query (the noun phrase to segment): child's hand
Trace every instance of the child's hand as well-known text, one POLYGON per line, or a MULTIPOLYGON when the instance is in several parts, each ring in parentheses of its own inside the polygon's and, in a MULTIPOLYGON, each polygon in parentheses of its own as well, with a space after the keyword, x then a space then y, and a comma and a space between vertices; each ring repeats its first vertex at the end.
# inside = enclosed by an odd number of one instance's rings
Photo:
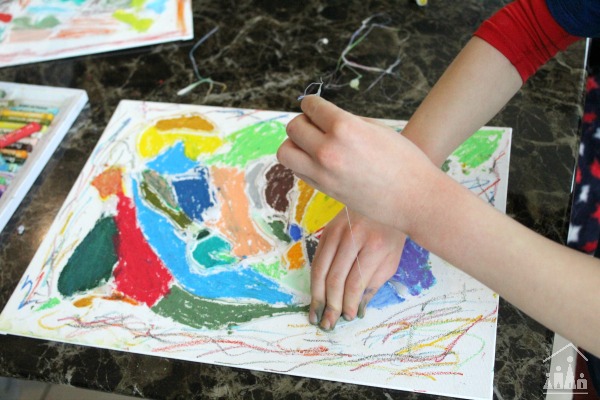
POLYGON ((384 225, 390 225, 410 235, 412 228, 425 208, 426 201, 435 189, 435 183, 443 173, 436 168, 420 149, 404 137, 391 129, 368 121, 345 111, 318 96, 306 96, 300 104, 304 112, 288 123, 287 130, 288 138, 281 146, 277 154, 279 161, 302 179, 319 190, 335 198, 357 212, 384 225))
POLYGON ((391 227, 374 222, 359 214, 348 210, 351 223, 350 229, 346 210, 342 210, 324 229, 311 268, 311 300, 309 316, 310 324, 319 325, 326 330, 333 329, 340 315, 348 320, 363 316, 368 303, 378 290, 397 270, 406 237, 403 233, 391 227), (357 263, 357 251, 360 267, 357 263))

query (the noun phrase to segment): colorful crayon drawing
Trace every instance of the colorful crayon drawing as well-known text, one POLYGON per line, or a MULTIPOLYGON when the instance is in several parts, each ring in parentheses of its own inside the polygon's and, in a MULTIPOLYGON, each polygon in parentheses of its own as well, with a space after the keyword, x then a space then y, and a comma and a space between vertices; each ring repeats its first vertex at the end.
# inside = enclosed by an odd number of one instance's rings
POLYGON ((0 1, 0 67, 97 53, 178 40, 193 38, 191 4, 190 0, 32 0, 0 1))
MULTIPOLYGON (((45 239, 0 318, 0 331, 106 348, 260 370, 470 398, 491 398, 498 299, 496 294, 411 241, 406 247, 397 274, 374 296, 365 318, 351 322, 340 322, 334 332, 323 332, 307 323, 310 264, 323 226, 344 208, 342 204, 308 186, 276 162, 275 152, 285 137, 285 125, 294 115, 290 113, 184 105, 122 101, 87 163, 45 239)), ((503 210, 506 191, 510 129, 485 127, 446 162, 443 169, 487 201, 503 210)), ((387 121, 401 130, 402 122, 387 121)))

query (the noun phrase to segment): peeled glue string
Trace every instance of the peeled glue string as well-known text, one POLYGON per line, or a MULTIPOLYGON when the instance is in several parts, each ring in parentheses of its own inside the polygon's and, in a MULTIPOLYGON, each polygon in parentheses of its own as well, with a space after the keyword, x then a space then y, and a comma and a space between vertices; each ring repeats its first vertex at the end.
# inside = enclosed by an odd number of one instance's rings
POLYGON ((366 286, 364 278, 363 278, 361 266, 358 255, 358 248, 353 231, 349 213, 347 207, 344 207, 346 213, 348 224, 350 231, 354 250, 356 253, 356 260, 360 277, 361 281, 361 283, 364 289, 362 290, 366 290, 366 286))
POLYGON ((212 92, 213 85, 221 85, 225 90, 226 85, 220 82, 213 81, 211 78, 205 78, 200 75, 198 66, 194 58, 194 54, 198 47, 204 43, 211 36, 218 31, 219 27, 215 26, 214 28, 196 42, 190 51, 188 55, 191 61, 194 74, 197 80, 197 81, 178 91, 176 95, 182 96, 190 92, 199 85, 203 83, 209 83, 209 88, 208 93, 212 92))
MULTIPOLYGON (((309 84, 302 95, 297 98, 300 100, 306 96, 309 89, 314 85, 319 85, 317 96, 324 85, 329 88, 338 88, 348 86, 356 90, 359 90, 360 81, 363 76, 360 71, 379 73, 379 76, 369 85, 365 91, 372 89, 384 76, 393 74, 396 67, 401 63, 400 56, 386 68, 364 65, 348 59, 349 53, 365 40, 370 33, 376 28, 392 30, 398 30, 386 25, 390 20, 385 15, 380 13, 371 16, 361 21, 361 26, 351 36, 346 46, 342 51, 334 71, 326 75, 327 84, 323 83, 323 78, 320 79, 321 83, 315 82, 309 84), (356 76, 348 82, 341 84, 334 84, 332 81, 335 74, 345 68, 349 69, 356 76), (382 16, 387 18, 381 23, 372 22, 374 19, 382 16)), ((409 40, 407 36, 402 42, 409 40)))
POLYGON ((308 90, 314 85, 318 85, 318 88, 316 93, 315 94, 316 96, 320 96, 321 95, 321 91, 324 84, 324 83, 321 78, 320 82, 313 82, 308 85, 305 90, 303 95, 300 96, 296 99, 301 100, 308 95, 308 90))

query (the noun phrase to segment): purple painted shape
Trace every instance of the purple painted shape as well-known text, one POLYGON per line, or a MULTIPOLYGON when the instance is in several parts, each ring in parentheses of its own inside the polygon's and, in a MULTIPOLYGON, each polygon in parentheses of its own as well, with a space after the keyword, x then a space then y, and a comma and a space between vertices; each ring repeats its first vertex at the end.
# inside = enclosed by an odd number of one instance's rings
POLYGON ((421 293, 424 289, 428 289, 436 283, 436 280, 432 273, 428 263, 430 252, 423 248, 408 238, 407 238, 397 272, 391 279, 404 285, 408 290, 411 295, 415 296, 421 293))
POLYGON ((391 305, 401 303, 405 301, 405 297, 401 295, 402 290, 397 287, 402 286, 406 287, 410 295, 415 296, 434 285, 436 280, 431 271, 429 264, 429 251, 421 247, 411 240, 407 239, 397 271, 388 282, 383 285, 369 303, 367 308, 374 308, 381 309, 391 305))

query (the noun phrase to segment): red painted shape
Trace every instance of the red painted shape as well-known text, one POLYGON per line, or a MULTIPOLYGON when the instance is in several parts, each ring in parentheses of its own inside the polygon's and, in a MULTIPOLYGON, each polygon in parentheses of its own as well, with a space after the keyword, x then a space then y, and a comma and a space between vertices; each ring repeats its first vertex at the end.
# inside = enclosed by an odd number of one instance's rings
POLYGON ((143 235, 136 219, 136 212, 132 199, 119 192, 118 197, 117 214, 114 219, 119 233, 115 243, 119 260, 118 264, 114 271, 116 289, 125 295, 151 307, 169 292, 173 277, 158 256, 150 246, 143 235))
POLYGON ((11 22, 13 17, 12 16, 11 14, 1 13, 0 14, 0 21, 6 23, 7 23, 11 22))
POLYGON ((581 169, 578 166, 576 169, 576 176, 575 180, 577 184, 581 183, 582 175, 581 169))

